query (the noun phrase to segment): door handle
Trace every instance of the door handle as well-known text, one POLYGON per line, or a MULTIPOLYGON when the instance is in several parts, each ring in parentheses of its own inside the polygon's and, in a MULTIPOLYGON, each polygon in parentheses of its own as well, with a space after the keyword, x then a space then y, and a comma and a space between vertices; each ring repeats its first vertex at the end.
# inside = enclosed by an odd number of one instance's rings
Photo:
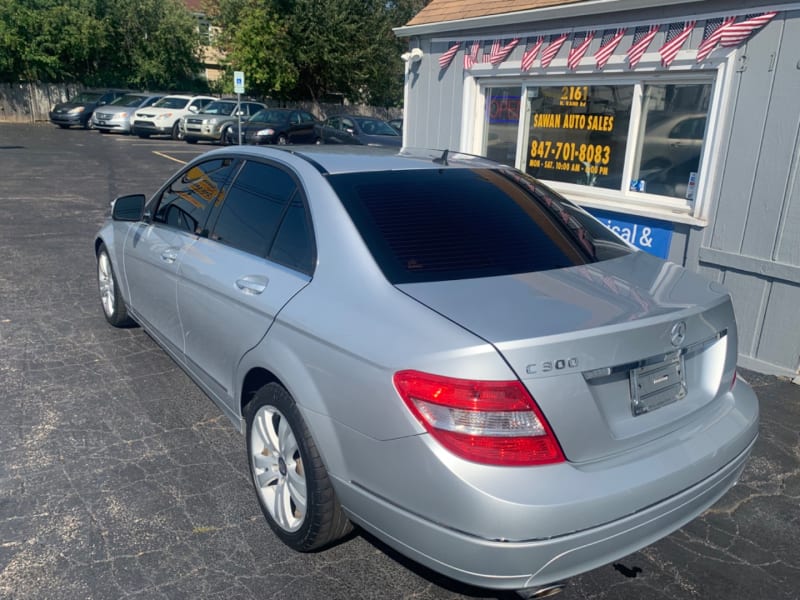
POLYGON ((161 255, 161 259, 165 262, 169 263, 173 263, 177 258, 178 252, 178 248, 171 247, 162 251, 161 255))
POLYGON ((236 280, 235 284, 239 290, 246 294, 253 295, 258 295, 265 291, 269 280, 263 276, 246 276, 236 280))

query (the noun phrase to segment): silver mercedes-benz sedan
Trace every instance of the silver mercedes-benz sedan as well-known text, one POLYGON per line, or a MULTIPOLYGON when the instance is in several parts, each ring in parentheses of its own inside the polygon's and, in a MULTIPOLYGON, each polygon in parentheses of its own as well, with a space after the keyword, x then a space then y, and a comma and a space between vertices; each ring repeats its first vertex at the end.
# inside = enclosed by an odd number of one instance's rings
POLYGON ((312 146, 303 148, 239 147, 214 150, 189 162, 148 201, 143 195, 120 196, 95 240, 100 296, 105 317, 113 326, 141 325, 187 372, 245 436, 249 468, 264 515, 278 538, 296 550, 309 551, 333 543, 357 524, 416 561, 457 580, 481 586, 544 595, 558 589, 567 578, 618 559, 673 532, 714 504, 738 479, 758 433, 758 402, 752 390, 736 373, 737 333, 730 296, 720 285, 629 246, 584 211, 521 172, 485 159, 444 152, 312 146))

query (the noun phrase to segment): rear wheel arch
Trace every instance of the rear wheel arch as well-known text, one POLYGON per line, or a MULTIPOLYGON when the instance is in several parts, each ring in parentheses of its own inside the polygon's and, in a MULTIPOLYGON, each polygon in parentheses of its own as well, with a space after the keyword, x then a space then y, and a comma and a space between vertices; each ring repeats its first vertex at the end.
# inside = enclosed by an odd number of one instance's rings
POLYGON ((244 415, 248 404, 252 401, 253 397, 258 390, 270 383, 277 383, 284 387, 286 387, 274 373, 264 368, 258 367, 251 369, 245 376, 242 382, 240 397, 240 414, 244 415))

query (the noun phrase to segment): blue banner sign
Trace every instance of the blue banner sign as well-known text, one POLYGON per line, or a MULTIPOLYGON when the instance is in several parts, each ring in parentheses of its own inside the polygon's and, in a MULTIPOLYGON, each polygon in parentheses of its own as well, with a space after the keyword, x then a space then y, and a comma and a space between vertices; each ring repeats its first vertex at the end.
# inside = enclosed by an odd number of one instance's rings
POLYGON ((668 258, 673 230, 673 223, 631 215, 624 215, 612 212, 590 208, 586 208, 592 215, 625 240, 635 246, 654 255, 664 259, 668 258))

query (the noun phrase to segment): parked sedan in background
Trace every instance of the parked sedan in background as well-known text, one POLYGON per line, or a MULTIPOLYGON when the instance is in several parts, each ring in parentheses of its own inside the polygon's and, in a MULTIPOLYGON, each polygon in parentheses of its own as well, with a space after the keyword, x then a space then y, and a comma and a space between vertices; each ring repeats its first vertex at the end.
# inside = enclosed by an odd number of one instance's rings
MULTIPOLYGON (((297 109, 285 109, 267 108, 256 113, 247 122, 242 124, 243 143, 256 145, 265 144, 272 144, 283 145, 291 143, 312 143, 316 140, 314 128, 318 121, 311 113, 297 109)), ((233 129, 234 135, 237 130, 233 129)))
POLYGON ((116 327, 139 323, 205 391, 245 437, 251 480, 265 517, 277 538, 296 550, 312 551, 337 541, 356 523, 400 552, 447 576, 475 585, 541 595, 559 589, 564 579, 623 557, 675 531, 710 507, 737 481, 758 435, 758 402, 750 386, 736 375, 737 331, 731 297, 721 285, 628 245, 586 212, 522 172, 482 158, 443 151, 397 151, 359 146, 237 147, 206 152, 183 167, 147 202, 143 194, 119 197, 94 241, 100 297, 105 318, 116 327))
POLYGON ((212 97, 174 94, 163 97, 151 106, 137 110, 134 114, 132 126, 132 132, 142 138, 146 138, 152 135, 168 135, 177 140, 182 138, 183 133, 180 129, 180 120, 183 116, 193 113, 197 113, 205 106, 216 100, 212 97))
POLYGON ((52 123, 62 128, 67 128, 71 126, 78 126, 88 129, 92 128, 92 116, 96 108, 107 104, 128 92, 120 90, 107 90, 93 91, 89 90, 80 93, 65 102, 56 104, 49 113, 49 118, 52 123))
POLYGON ((225 145, 238 143, 237 129, 240 115, 242 121, 246 121, 250 116, 267 107, 263 104, 249 101, 241 102, 237 114, 237 100, 219 100, 209 104, 198 113, 184 116, 181 121, 185 142, 192 144, 202 141, 217 142, 225 145))
POLYGON ((383 146, 400 147, 402 143, 402 137, 400 133, 386 122, 375 118, 349 115, 336 115, 315 126, 315 142, 327 144, 352 144, 374 146, 383 146))
POLYGON ((131 119, 136 109, 150 106, 160 99, 165 94, 133 93, 129 93, 116 99, 112 102, 95 111, 92 118, 93 127, 102 133, 116 132, 127 134, 131 133, 131 119))
POLYGON ((391 126, 399 132, 402 133, 403 127, 403 119, 401 118, 394 118, 396 119, 391 119, 387 121, 389 124, 391 126))

